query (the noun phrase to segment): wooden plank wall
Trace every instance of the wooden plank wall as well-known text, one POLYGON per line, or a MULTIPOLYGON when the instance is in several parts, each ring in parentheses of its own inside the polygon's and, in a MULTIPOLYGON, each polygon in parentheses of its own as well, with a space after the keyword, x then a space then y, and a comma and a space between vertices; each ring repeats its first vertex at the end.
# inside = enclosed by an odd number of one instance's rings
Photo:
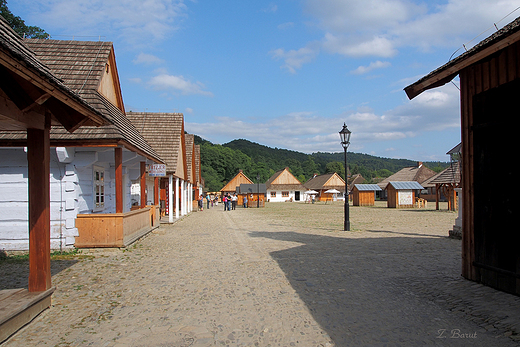
POLYGON ((462 178, 463 222, 462 255, 462 274, 465 278, 477 281, 480 277, 479 270, 472 264, 475 260, 475 243, 474 232, 475 228, 474 219, 475 202, 473 196, 475 182, 474 178, 473 165, 475 155, 473 146, 474 140, 472 129, 473 123, 473 99, 475 95, 519 78, 520 72, 519 63, 520 51, 520 43, 515 43, 510 46, 498 52, 484 60, 465 69, 460 72, 461 96, 461 120, 462 154, 462 178))

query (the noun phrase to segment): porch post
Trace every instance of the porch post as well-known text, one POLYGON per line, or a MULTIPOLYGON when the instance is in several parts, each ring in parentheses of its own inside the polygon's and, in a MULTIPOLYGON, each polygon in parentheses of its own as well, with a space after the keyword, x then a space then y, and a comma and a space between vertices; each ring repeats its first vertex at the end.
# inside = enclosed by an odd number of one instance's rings
POLYGON ((180 203, 179 190, 179 179, 180 178, 176 177, 175 186, 175 193, 176 209, 175 216, 176 214, 176 219, 180 218, 179 217, 179 207, 180 203))
POLYGON ((154 180, 154 205, 158 205, 159 203, 159 177, 155 177, 154 180))
POLYGON ((50 119, 47 115, 44 130, 34 129, 27 129, 27 153, 28 169, 29 223, 29 277, 28 288, 29 292, 38 292, 50 289, 51 285, 50 256, 50 119))
POLYGON ((140 203, 140 208, 144 208, 146 205, 146 163, 144 162, 140 162, 140 196, 141 194, 140 203))
POLYGON ((116 213, 123 213, 123 185, 122 181, 123 177, 122 172, 122 148, 116 146, 115 151, 115 183, 116 209, 116 213))
POLYGON ((171 174, 169 175, 168 194, 168 207, 169 215, 168 213, 169 223, 173 223, 173 201, 174 197, 173 192, 173 175, 171 174))
POLYGON ((193 201, 193 197, 192 184, 190 183, 188 183, 188 213, 192 211, 193 201))

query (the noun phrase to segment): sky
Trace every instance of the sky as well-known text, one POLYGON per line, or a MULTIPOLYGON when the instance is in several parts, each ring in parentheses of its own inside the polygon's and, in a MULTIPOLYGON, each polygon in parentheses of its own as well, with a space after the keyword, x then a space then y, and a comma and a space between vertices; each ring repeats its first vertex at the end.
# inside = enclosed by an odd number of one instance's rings
POLYGON ((444 86, 427 91, 412 100, 407 99, 404 88, 479 42, 520 15, 520 0, 362 0, 207 1, 193 0, 8 0, 9 10, 30 25, 40 26, 56 40, 113 41, 123 97, 126 111, 149 112, 179 112, 184 114, 185 130, 219 145, 237 139, 245 139, 268 146, 307 153, 322 152, 343 152, 338 134, 345 122, 352 133, 348 151, 388 158, 401 158, 422 161, 450 161, 446 153, 460 142, 460 97, 457 78, 444 86))

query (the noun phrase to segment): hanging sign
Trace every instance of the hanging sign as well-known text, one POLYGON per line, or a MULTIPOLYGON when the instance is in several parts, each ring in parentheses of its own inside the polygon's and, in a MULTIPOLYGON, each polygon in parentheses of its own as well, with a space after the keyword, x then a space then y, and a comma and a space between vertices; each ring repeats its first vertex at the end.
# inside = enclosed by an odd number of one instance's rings
POLYGON ((154 177, 162 177, 166 176, 166 165, 164 164, 152 164, 148 166, 150 167, 149 168, 148 172, 149 176, 154 177))

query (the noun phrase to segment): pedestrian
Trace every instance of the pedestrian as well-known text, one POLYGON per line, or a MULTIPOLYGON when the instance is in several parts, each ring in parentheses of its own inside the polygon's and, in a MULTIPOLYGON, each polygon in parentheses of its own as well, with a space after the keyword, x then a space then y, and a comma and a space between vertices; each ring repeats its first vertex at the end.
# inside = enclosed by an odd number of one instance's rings
POLYGON ((227 206, 228 208, 227 201, 227 194, 224 194, 222 198, 222 200, 224 207, 224 211, 227 211, 227 206))
POLYGON ((234 193, 231 199, 232 206, 232 210, 235 210, 236 208, 237 203, 238 199, 238 196, 237 198, 236 193, 234 193))
POLYGON ((210 205, 210 201, 211 199, 209 194, 206 195, 207 204, 207 208, 209 211, 210 205))
POLYGON ((203 198, 202 193, 199 197, 198 202, 198 206, 200 211, 203 211, 203 198))
POLYGON ((243 205, 245 209, 246 207, 247 209, 247 201, 248 203, 247 195, 244 195, 243 205))
POLYGON ((231 196, 229 193, 226 195, 227 199, 227 210, 230 211, 231 209, 231 196))

